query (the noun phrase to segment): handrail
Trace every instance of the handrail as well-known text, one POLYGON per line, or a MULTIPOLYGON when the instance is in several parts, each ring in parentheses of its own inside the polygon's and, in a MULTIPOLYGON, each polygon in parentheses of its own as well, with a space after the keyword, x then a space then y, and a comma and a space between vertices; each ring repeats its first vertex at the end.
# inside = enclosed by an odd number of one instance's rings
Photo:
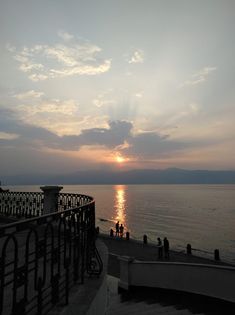
MULTIPOLYGON (((33 217, 0 226, 0 315, 46 314, 54 305, 62 302, 68 305, 70 288, 76 283, 84 284, 86 274, 93 275, 99 275, 102 271, 102 261, 96 248, 95 243, 96 234, 95 229, 95 200, 90 196, 75 194, 58 194, 58 211, 38 216, 35 212, 31 213, 33 217)), ((25 204, 30 204, 35 196, 39 196, 42 206, 44 198, 42 193, 5 193, 0 193, 0 203, 3 210, 2 214, 14 216, 21 214, 25 217, 25 212, 15 211, 14 204, 22 209, 25 204), (11 214, 5 212, 5 207, 11 207, 11 214)))
MULTIPOLYGON (((18 221, 11 223, 5 224, 4 226, 0 226, 0 235, 2 234, 1 231, 7 228, 11 228, 19 226, 23 224, 29 224, 34 222, 38 222, 43 221, 41 222, 47 221, 49 222, 51 218, 57 219, 56 218, 62 216, 60 215, 65 215, 66 217, 67 213, 70 213, 75 207, 75 209, 79 209, 86 205, 89 205, 95 202, 93 198, 93 197, 85 195, 77 194, 59 194, 59 198, 62 195, 70 195, 77 196, 77 199, 82 198, 83 202, 86 198, 87 202, 88 203, 84 203, 77 207, 74 203, 71 208, 69 204, 66 210, 60 211, 56 211, 49 214, 43 214, 39 216, 41 217, 35 216, 37 217, 28 218, 23 221, 18 221)), ((66 207, 66 204, 62 204, 63 207, 66 207)), ((0 197, 1 197, 1 193, 0 192, 0 197)), ((43 194, 41 193, 36 193, 39 194, 43 194)), ((0 199, 0 204, 1 202, 1 198, 0 199)), ((31 193, 32 192, 28 193, 31 194, 31 193)), ((14 216, 13 213, 12 216, 14 216)))

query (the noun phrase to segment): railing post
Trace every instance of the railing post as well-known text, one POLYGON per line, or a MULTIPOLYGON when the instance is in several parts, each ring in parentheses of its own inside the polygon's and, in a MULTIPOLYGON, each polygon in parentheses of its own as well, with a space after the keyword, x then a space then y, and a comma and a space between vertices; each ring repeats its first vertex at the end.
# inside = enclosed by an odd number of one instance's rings
POLYGON ((40 187, 44 194, 44 201, 43 214, 47 214, 55 212, 58 210, 58 195, 60 191, 63 187, 59 186, 43 186, 45 187, 40 187))

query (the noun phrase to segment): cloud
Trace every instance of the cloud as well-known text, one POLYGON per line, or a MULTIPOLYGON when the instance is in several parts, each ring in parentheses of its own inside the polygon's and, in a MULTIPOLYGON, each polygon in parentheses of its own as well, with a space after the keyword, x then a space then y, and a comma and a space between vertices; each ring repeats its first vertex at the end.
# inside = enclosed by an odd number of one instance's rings
POLYGON ((25 122, 18 116, 16 112, 8 108, 2 106, 0 109, 0 132, 11 134, 15 134, 19 136, 17 138, 7 139, 1 140, 2 144, 9 145, 16 148, 24 148, 26 149, 31 148, 35 148, 40 149, 43 147, 50 147, 54 146, 59 143, 60 137, 46 129, 41 127, 35 126, 31 124, 25 122))
POLYGON ((17 94, 16 94, 13 96, 19 100, 25 100, 29 99, 31 100, 33 98, 42 98, 40 97, 44 95, 44 93, 42 92, 38 92, 33 90, 29 90, 29 91, 23 93, 17 94))
POLYGON ((27 117, 28 115, 32 116, 37 114, 40 113, 48 114, 49 113, 59 113, 65 115, 71 115, 75 114, 78 109, 78 104, 75 100, 71 99, 66 100, 62 101, 57 99, 44 99, 46 100, 42 100, 38 103, 30 104, 31 105, 25 104, 19 105, 17 108, 18 111, 22 112, 22 120, 24 118, 23 117, 27 117))
POLYGON ((199 105, 195 103, 191 103, 189 106, 191 110, 192 113, 197 114, 199 111, 200 110, 200 106, 199 105))
POLYGON ((19 135, 12 133, 0 132, 0 140, 11 140, 16 139, 20 136, 19 135))
POLYGON ((130 58, 128 62, 131 64, 139 63, 143 63, 144 61, 144 54, 142 50, 138 50, 134 51, 134 52, 130 58))
POLYGON ((16 118, 24 123, 45 128, 58 135, 73 134, 79 134, 80 130, 88 125, 90 125, 91 121, 97 126, 105 126, 100 122, 105 120, 102 114, 97 118, 92 120, 88 115, 81 115, 79 103, 77 99, 60 99, 47 97, 43 92, 36 90, 31 90, 27 91, 23 91, 19 93, 8 93, 12 96, 0 99, 0 107, 8 107, 12 112, 16 118))
POLYGON ((109 96, 111 95, 109 95, 112 90, 109 90, 106 92, 98 94, 96 98, 92 100, 92 102, 96 107, 100 108, 106 105, 109 105, 116 104, 116 101, 109 96))
POLYGON ((11 45, 12 44, 8 43, 6 45, 6 49, 10 52, 12 53, 16 51, 16 47, 11 45))
POLYGON ((58 31, 58 36, 64 40, 65 41, 69 41, 75 38, 74 37, 74 36, 62 30, 58 31))
POLYGON ((4 136, 4 143, 11 144, 16 147, 26 147, 40 148, 44 147, 65 151, 79 151, 81 148, 86 147, 94 148, 101 147, 109 151, 118 152, 128 157, 128 156, 139 160, 148 158, 153 159, 157 157, 168 156, 175 152, 186 148, 188 144, 170 139, 169 136, 163 136, 156 132, 141 132, 137 134, 133 133, 134 126, 131 122, 120 120, 114 121, 110 121, 106 127, 102 128, 90 128, 84 129, 77 135, 66 135, 60 136, 44 128, 27 123, 16 117, 14 112, 0 107, 0 131, 4 134, 14 134, 19 136, 17 138, 4 136))
POLYGON ((8 44, 7 49, 14 55, 14 59, 20 63, 19 68, 22 72, 27 73, 30 80, 35 81, 42 81, 51 78, 66 77, 76 75, 97 75, 109 71, 111 64, 111 59, 102 59, 99 55, 103 52, 101 48, 87 41, 75 39, 72 35, 60 30, 58 34, 63 41, 63 43, 58 43, 54 45, 35 45, 31 47, 24 47, 19 51, 8 44))
POLYGON ((144 97, 143 96, 143 93, 141 92, 138 93, 137 94, 136 92, 135 97, 140 98, 144 97))
POLYGON ((156 132, 141 132, 141 133, 134 135, 130 138, 128 142, 129 146, 122 150, 123 154, 134 157, 137 159, 144 159, 148 158, 152 159, 164 156, 168 156, 174 152, 179 151, 186 148, 187 144, 182 142, 170 139, 168 135, 161 135, 156 132))
MULTIPOLYGON (((26 98, 16 111, 16 105, 12 109, 0 107, 0 130, 4 135, 0 141, 6 145, 11 145, 15 147, 28 148, 30 147, 39 149, 48 148, 63 151, 72 151, 77 152, 83 150, 100 148, 108 153, 114 152, 118 152, 128 158, 135 160, 143 161, 169 157, 173 155, 195 146, 195 141, 191 143, 174 139, 167 135, 163 135, 156 131, 142 131, 136 132, 136 128, 132 122, 124 120, 120 120, 110 121, 101 127, 89 127, 90 126, 97 126, 97 121, 93 121, 87 116, 86 121, 82 121, 77 114, 78 107, 74 100, 49 100, 42 96, 41 99, 36 97, 36 103, 32 105, 26 98), (72 125, 72 129, 68 132, 66 128, 72 125), (4 136, 7 135, 17 135, 17 137, 4 136), (89 126, 85 128, 80 127, 85 125, 89 126)), ((193 103, 190 107, 192 111, 197 111, 197 105, 193 103)), ((197 142, 196 147, 200 146, 197 142)))
POLYGON ((28 78, 33 81, 35 82, 39 81, 43 81, 49 78, 49 76, 44 74, 34 74, 36 73, 29 75, 28 78))
POLYGON ((107 128, 97 128, 83 129, 79 135, 68 135, 60 136, 44 128, 25 123, 17 117, 13 111, 5 108, 0 108, 0 131, 2 135, 10 134, 14 134, 18 135, 17 140, 14 136, 13 138, 4 136, 5 143, 11 144, 17 147, 27 146, 34 147, 45 147, 63 150, 79 151, 82 146, 102 146, 108 149, 112 149, 122 144, 129 138, 132 127, 131 123, 124 121, 110 121, 107 128))
POLYGON ((132 124, 130 122, 122 121, 110 121, 109 124, 109 128, 96 128, 84 130, 83 129, 81 134, 79 137, 82 144, 87 145, 103 145, 109 148, 114 148, 119 145, 124 143, 126 139, 128 139, 131 135, 130 133, 132 128, 132 124))
POLYGON ((207 80, 208 77, 210 73, 218 69, 215 67, 204 67, 204 68, 200 70, 200 71, 196 73, 191 76, 191 79, 185 81, 180 87, 189 86, 193 86, 201 83, 207 80))
POLYGON ((110 121, 108 128, 95 128, 83 130, 80 135, 76 137, 72 136, 67 136, 63 137, 64 145, 71 145, 84 146, 82 145, 91 146, 100 145, 112 150, 115 150, 123 154, 128 157, 129 156, 136 159, 144 159, 148 158, 152 159, 157 157, 168 156, 174 152, 182 150, 188 147, 188 144, 179 141, 173 140, 167 135, 161 135, 156 132, 142 132, 138 134, 132 134, 133 127, 132 123, 125 121, 110 121))

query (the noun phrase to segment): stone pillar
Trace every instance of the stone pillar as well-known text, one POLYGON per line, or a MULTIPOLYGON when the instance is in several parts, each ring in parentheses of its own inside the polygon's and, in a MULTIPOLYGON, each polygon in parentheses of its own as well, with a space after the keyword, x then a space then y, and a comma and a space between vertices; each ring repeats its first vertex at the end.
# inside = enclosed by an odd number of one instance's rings
POLYGON ((118 284, 119 288, 126 290, 130 289, 129 288, 130 282, 131 281, 130 276, 130 265, 134 260, 134 258, 133 257, 125 256, 121 256, 119 257, 120 263, 120 280, 118 284))
POLYGON ((57 186, 43 186, 45 187, 40 187, 44 194, 44 201, 43 214, 49 214, 57 211, 58 209, 58 195, 61 189, 63 189, 63 187, 57 186))

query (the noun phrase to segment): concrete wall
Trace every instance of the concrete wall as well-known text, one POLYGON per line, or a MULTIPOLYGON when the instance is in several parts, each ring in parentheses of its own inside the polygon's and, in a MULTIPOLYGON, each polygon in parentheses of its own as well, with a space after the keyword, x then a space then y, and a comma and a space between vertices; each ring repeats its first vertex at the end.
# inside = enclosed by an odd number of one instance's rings
POLYGON ((146 262, 128 261, 126 256, 124 259, 120 258, 121 267, 120 265, 121 274, 119 286, 125 289, 129 286, 140 286, 162 288, 182 291, 194 293, 226 300, 231 302, 235 302, 235 268, 229 267, 210 265, 180 263, 166 262, 146 262))

